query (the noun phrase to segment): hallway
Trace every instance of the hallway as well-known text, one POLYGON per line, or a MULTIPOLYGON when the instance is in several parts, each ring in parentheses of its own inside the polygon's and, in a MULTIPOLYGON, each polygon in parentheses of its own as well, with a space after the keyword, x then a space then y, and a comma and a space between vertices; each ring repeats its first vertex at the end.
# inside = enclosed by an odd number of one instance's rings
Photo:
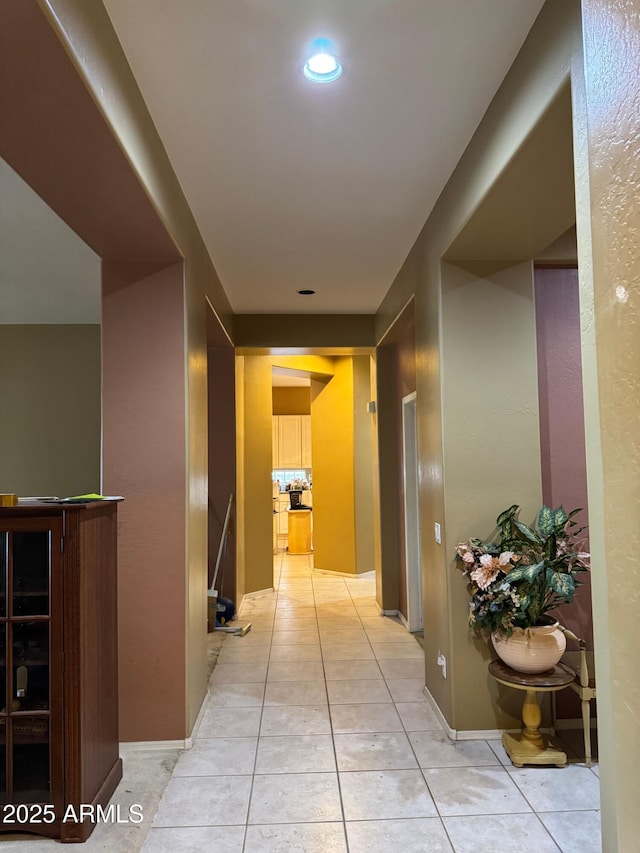
POLYGON ((512 768, 498 740, 450 743, 423 693, 423 651, 399 622, 378 616, 373 577, 347 578, 312 571, 312 556, 274 556, 274 593, 248 600, 243 609, 241 623, 252 622, 252 630, 245 637, 227 636, 210 682, 210 699, 193 748, 181 754, 143 847, 146 853, 224 849, 226 853, 279 853, 284 850, 325 853, 419 852, 493 853, 507 845, 511 853, 530 850, 593 853, 600 850, 598 773, 574 762, 564 769, 512 768))

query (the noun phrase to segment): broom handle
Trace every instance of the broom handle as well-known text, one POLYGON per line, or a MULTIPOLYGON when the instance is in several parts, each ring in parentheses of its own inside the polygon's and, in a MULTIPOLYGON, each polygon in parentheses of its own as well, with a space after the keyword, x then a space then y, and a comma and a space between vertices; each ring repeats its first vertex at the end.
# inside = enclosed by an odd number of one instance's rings
POLYGON ((209 591, 212 592, 215 590, 217 577, 224 549, 226 535, 229 523, 233 498, 233 492, 230 495, 224 522, 221 539, 216 562, 212 583, 209 591))

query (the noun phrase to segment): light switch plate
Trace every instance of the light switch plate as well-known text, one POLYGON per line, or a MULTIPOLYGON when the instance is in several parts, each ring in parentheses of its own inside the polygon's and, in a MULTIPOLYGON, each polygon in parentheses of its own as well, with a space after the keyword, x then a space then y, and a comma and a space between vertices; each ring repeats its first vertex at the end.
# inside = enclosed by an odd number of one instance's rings
POLYGON ((435 540, 437 544, 441 544, 441 527, 439 523, 435 521, 434 526, 435 540))

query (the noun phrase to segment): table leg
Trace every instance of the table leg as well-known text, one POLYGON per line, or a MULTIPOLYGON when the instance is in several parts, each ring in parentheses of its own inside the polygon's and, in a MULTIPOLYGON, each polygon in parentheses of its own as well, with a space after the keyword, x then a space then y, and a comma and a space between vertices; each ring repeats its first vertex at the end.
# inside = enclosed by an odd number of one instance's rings
POLYGON ((566 754, 552 745, 549 740, 540 733, 539 728, 542 717, 535 690, 527 689, 522 711, 522 716, 524 727, 520 735, 516 736, 507 733, 503 734, 502 742, 514 765, 521 768, 524 764, 546 765, 552 764, 559 767, 564 766, 567 760, 566 754))

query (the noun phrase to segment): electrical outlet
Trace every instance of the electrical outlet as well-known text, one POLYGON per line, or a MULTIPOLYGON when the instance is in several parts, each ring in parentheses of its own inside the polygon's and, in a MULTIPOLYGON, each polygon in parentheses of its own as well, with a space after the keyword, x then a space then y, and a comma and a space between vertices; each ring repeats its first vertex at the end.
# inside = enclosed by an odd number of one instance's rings
POLYGON ((446 657, 440 652, 438 652, 437 660, 437 664, 441 667, 442 671, 442 675, 445 680, 447 676, 446 671, 447 666, 446 657))
POLYGON ((437 544, 441 544, 441 527, 439 523, 435 521, 434 526, 435 540, 437 544))

